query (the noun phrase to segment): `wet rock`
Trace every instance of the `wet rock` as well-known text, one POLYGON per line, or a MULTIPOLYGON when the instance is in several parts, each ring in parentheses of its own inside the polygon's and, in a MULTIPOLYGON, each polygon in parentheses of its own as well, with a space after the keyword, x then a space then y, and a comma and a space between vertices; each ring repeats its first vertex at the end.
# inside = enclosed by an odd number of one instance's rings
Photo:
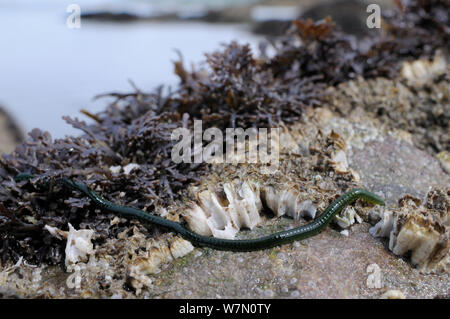
POLYGON ((117 12, 119 13, 114 12, 102 11, 94 11, 90 12, 82 13, 81 17, 82 19, 99 21, 102 22, 133 22, 141 20, 146 18, 132 13, 122 12, 117 12))

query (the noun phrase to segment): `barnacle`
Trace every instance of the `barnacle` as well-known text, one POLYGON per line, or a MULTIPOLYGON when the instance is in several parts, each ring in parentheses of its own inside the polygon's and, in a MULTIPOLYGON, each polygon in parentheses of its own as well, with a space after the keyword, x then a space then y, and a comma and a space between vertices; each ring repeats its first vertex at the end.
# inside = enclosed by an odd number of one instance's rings
POLYGON ((59 239, 66 239, 65 258, 65 265, 68 266, 79 262, 83 262, 87 261, 88 257, 94 253, 93 243, 91 241, 95 235, 93 230, 88 229, 84 229, 76 230, 70 223, 68 224, 69 230, 68 232, 62 231, 58 228, 47 225, 45 227, 48 232, 54 236, 59 239))
POLYGON ((421 211, 411 214, 404 211, 394 220, 393 229, 390 236, 389 248, 396 255, 404 255, 411 250, 411 261, 413 265, 417 265, 419 269, 427 272, 431 271, 446 272, 450 271, 450 259, 448 231, 438 222, 429 219, 425 212, 421 211))
POLYGON ((401 70, 401 75, 410 82, 414 84, 423 84, 428 80, 436 77, 445 73, 447 66, 446 60, 442 51, 438 50, 435 55, 432 61, 425 59, 419 59, 411 62, 407 61, 403 62, 401 70))
POLYGON ((260 221, 259 211, 263 208, 260 200, 259 189, 258 185, 254 184, 249 181, 244 181, 241 183, 226 183, 223 187, 223 194, 219 194, 214 191, 207 190, 198 194, 197 203, 191 203, 183 215, 192 230, 205 236, 212 235, 215 237, 233 239, 240 228, 246 228, 253 229, 260 221))
MULTIPOLYGON (((230 127, 271 127, 297 124, 302 115, 308 108, 322 106, 328 92, 325 87, 339 84, 360 76, 366 79, 383 76, 395 78, 404 60, 433 56, 437 48, 445 48, 448 42, 448 6, 445 1, 434 0, 430 1, 410 1, 403 11, 385 17, 387 36, 372 36, 364 50, 354 45, 349 37, 334 27, 332 21, 297 21, 289 32, 275 41, 275 56, 263 55, 259 57, 252 53, 250 46, 233 42, 207 56, 207 68, 190 71, 186 70, 181 62, 176 64, 176 73, 181 81, 174 94, 166 95, 161 88, 148 94, 138 90, 127 94, 113 93, 109 95, 115 99, 107 109, 95 115, 84 111, 94 122, 90 124, 77 119, 65 118, 68 123, 83 132, 82 136, 70 136, 63 139, 53 139, 48 132, 37 129, 30 131, 28 140, 19 146, 13 154, 2 156, 0 171, 0 233, 5 243, 0 249, 2 260, 17 259, 19 255, 31 262, 62 263, 65 247, 62 241, 56 240, 44 227, 50 218, 52 226, 61 229, 70 223, 77 229, 91 227, 102 242, 127 228, 128 223, 111 223, 108 214, 95 214, 95 207, 88 200, 71 197, 67 199, 67 190, 56 188, 50 200, 48 193, 39 187, 43 180, 54 179, 63 175, 80 179, 110 199, 117 199, 117 203, 159 213, 158 207, 172 205, 183 197, 184 190, 208 171, 208 165, 184 163, 174 164, 170 159, 170 152, 175 142, 171 140, 171 132, 179 127, 193 128, 193 119, 202 119, 205 126, 223 129, 230 127), (41 177, 28 182, 11 182, 17 172, 27 172, 41 177), (32 240, 22 241, 22 227, 27 229, 32 240), (19 210, 27 213, 14 215, 19 210)), ((292 155, 307 154, 311 149, 311 143, 302 141, 302 132, 281 132, 280 143, 292 155)), ((277 189, 283 199, 272 205, 276 211, 297 212, 298 208, 290 207, 296 194, 277 189)), ((335 154, 323 166, 330 165, 337 173, 345 175, 347 169, 344 153, 334 148, 335 154)), ((447 149, 448 139, 446 134, 429 134, 438 137, 426 139, 427 147, 439 152, 447 149)), ((445 110, 436 103, 436 113, 433 118, 439 128, 437 132, 448 131, 445 110)), ((230 214, 229 220, 209 219, 209 224, 221 221, 220 227, 228 227, 225 235, 230 236, 240 226, 234 225, 230 214)), ((219 199, 228 196, 223 194, 215 200, 212 195, 204 199, 218 215, 222 214, 219 199)), ((234 216, 234 222, 244 227, 252 227, 256 217, 253 213, 244 224, 245 215, 234 216)), ((204 230, 220 226, 206 226, 202 221, 191 225, 204 230)), ((422 112, 414 120, 422 131, 422 112)), ((194 216, 202 216, 198 208, 194 216)), ((234 205, 242 204, 238 195, 238 199, 234 205)), ((235 192, 227 189, 229 196, 235 192)), ((212 218, 205 213, 204 219, 212 218)))
POLYGON ((405 296, 402 291, 398 290, 388 290, 379 298, 384 299, 405 299, 405 296))

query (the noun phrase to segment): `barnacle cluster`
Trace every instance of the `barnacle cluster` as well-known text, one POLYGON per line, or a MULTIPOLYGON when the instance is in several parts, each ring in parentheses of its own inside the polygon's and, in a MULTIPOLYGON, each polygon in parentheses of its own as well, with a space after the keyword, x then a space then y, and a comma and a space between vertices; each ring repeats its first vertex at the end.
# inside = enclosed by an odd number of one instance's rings
POLYGON ((67 268, 70 264, 74 264, 80 261, 87 261, 89 256, 94 253, 93 245, 91 241, 94 235, 94 231, 89 229, 85 229, 77 230, 69 223, 69 232, 62 231, 54 227, 47 225, 45 227, 52 235, 59 239, 66 239, 65 258, 65 264, 67 268))
MULTIPOLYGON (((343 83, 329 89, 330 94, 326 97, 326 105, 341 115, 356 113, 363 110, 379 120, 379 125, 371 129, 374 135, 379 134, 378 127, 382 124, 393 132, 402 133, 397 136, 432 154, 436 154, 438 158, 442 162, 444 169, 448 164, 444 157, 450 146, 450 97, 448 88, 450 75, 450 67, 439 52, 431 61, 425 58, 403 63, 404 75, 397 79, 392 79, 379 77, 375 79, 366 79, 360 78, 343 83)), ((361 140, 359 144, 363 147, 365 141, 361 140)))
POLYGON ((246 181, 239 183, 226 183, 223 187, 223 194, 219 194, 213 191, 206 190, 199 193, 197 200, 198 204, 192 202, 184 214, 184 216, 188 223, 190 228, 196 232, 203 235, 230 239, 234 238, 239 229, 244 227, 252 230, 260 221, 259 212, 262 208, 262 204, 259 197, 259 186, 246 181))
POLYGON ((294 184, 275 187, 270 185, 262 186, 245 179, 243 182, 237 181, 224 184, 222 193, 216 190, 205 190, 198 194, 197 203, 194 202, 190 203, 189 208, 182 214, 188 222, 189 228, 202 235, 231 239, 235 238, 236 233, 241 229, 251 229, 260 224, 262 220, 260 214, 263 208, 263 203, 277 216, 289 216, 297 220, 301 217, 307 217, 311 219, 315 217, 316 209, 311 200, 302 199, 305 195, 298 190, 298 185, 294 184))

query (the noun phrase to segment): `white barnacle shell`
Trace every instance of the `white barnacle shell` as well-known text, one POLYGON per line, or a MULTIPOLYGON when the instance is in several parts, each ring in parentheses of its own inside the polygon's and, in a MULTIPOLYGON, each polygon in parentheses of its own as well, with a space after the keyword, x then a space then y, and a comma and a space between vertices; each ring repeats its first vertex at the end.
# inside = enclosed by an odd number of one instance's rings
POLYGON ((224 202, 224 205, 221 204, 221 199, 223 203, 223 198, 219 199, 216 193, 208 190, 209 191, 204 191, 198 194, 198 199, 202 208, 208 217, 206 222, 210 229, 214 237, 222 238, 227 239, 233 239, 238 230, 237 227, 232 224, 232 220, 230 215, 226 209, 228 203, 224 202))
POLYGON ((244 210, 242 215, 247 216, 247 222, 243 226, 251 229, 259 223, 260 217, 259 213, 262 208, 262 203, 260 197, 260 192, 259 185, 252 183, 248 181, 244 181, 241 186, 239 192, 238 192, 242 199, 243 203, 244 210))
POLYGON ((227 208, 227 211, 234 225, 237 229, 246 228, 252 229, 259 224, 260 220, 259 212, 262 208, 262 204, 260 200, 258 185, 251 184, 246 181, 239 186, 232 183, 226 183, 224 186, 224 190, 229 204, 227 208))
POLYGON ((136 169, 140 168, 140 165, 135 163, 131 163, 123 167, 123 170, 125 175, 129 175, 134 169, 136 169))
POLYGON ((194 248, 192 244, 192 243, 186 240, 179 237, 175 237, 170 243, 170 251, 173 258, 179 258, 184 256, 188 254, 195 249, 194 248))
POLYGON ((432 62, 427 59, 419 59, 411 62, 407 61, 403 63, 401 70, 402 77, 412 83, 422 84, 428 80, 434 78, 439 75, 445 73, 447 66, 446 58, 441 50, 437 50, 432 62))
POLYGON ((401 256, 411 251, 411 263, 417 266, 421 270, 425 272, 440 271, 448 272, 450 269, 448 231, 445 235, 445 228, 435 220, 433 220, 421 212, 416 212, 407 214, 404 212, 397 215, 394 221, 393 229, 390 235, 389 248, 394 254, 401 256))
POLYGON ((330 164, 334 171, 338 173, 339 174, 344 174, 350 172, 354 178, 355 181, 358 182, 360 181, 360 177, 358 172, 357 172, 351 168, 350 168, 345 150, 345 143, 343 142, 339 142, 339 141, 335 143, 341 148, 336 151, 331 155, 330 164))
POLYGON ((45 225, 45 227, 44 228, 54 237, 58 239, 67 239, 69 232, 65 231, 63 231, 55 227, 49 225, 45 225))
POLYGON ((196 203, 190 203, 183 215, 189 225, 190 229, 202 235, 229 239, 233 239, 238 231, 242 228, 252 229, 261 222, 260 212, 262 208, 259 186, 247 180, 240 182, 225 183, 223 186, 223 193, 218 193, 211 190, 202 191, 197 196, 196 203))
POLYGON ((206 236, 211 236, 212 232, 207 222, 208 216, 202 208, 195 203, 191 202, 188 204, 188 208, 184 211, 183 216, 186 220, 189 225, 189 228, 193 231, 199 234, 206 236))
POLYGON ((346 207, 341 213, 335 216, 334 220, 340 227, 344 229, 349 227, 355 223, 356 222, 361 223, 362 221, 361 217, 358 215, 353 207, 346 207))
POLYGON ((93 245, 91 241, 95 231, 86 229, 76 230, 69 222, 69 232, 67 238, 67 242, 65 250, 65 256, 66 254, 65 262, 66 266, 76 263, 80 261, 87 261, 88 256, 94 253, 93 245))
POLYGON ((287 215, 297 219, 297 198, 299 194, 297 190, 294 188, 287 188, 280 192, 279 195, 278 205, 278 209, 277 211, 278 215, 287 215))
POLYGON ((179 237, 175 237, 168 240, 156 240, 151 242, 146 253, 142 256, 135 258, 128 269, 128 275, 130 276, 132 285, 137 291, 138 295, 144 286, 151 287, 153 281, 149 276, 157 273, 160 271, 159 266, 184 256, 190 253, 194 248, 190 242, 179 237))
POLYGON ((298 207, 298 211, 299 211, 301 216, 306 216, 310 218, 310 219, 314 219, 316 215, 317 209, 313 204, 311 200, 306 200, 302 202, 301 202, 298 207))
POLYGON ((278 211, 278 206, 279 198, 277 193, 274 187, 270 186, 266 186, 261 189, 261 195, 269 209, 278 216, 279 216, 278 211))
POLYGON ((119 165, 115 166, 112 166, 108 169, 110 169, 111 173, 115 174, 119 174, 123 169, 123 173, 126 175, 128 175, 134 170, 140 168, 140 165, 135 163, 131 163, 124 166, 119 165))
POLYGON ((137 291, 138 295, 143 286, 151 287, 152 279, 148 276, 159 272, 159 267, 162 263, 172 261, 173 259, 171 255, 167 244, 157 242, 148 250, 145 256, 137 257, 129 267, 128 272, 131 279, 131 284, 137 291))
POLYGON ((271 186, 260 187, 259 185, 248 180, 225 183, 223 186, 223 193, 219 193, 214 191, 209 190, 198 193, 196 203, 189 203, 183 214, 191 230, 205 236, 212 236, 222 238, 233 239, 238 231, 243 228, 252 229, 261 222, 262 199, 266 204, 277 216, 286 215, 296 219, 306 216, 310 218, 314 218, 316 213, 316 209, 311 200, 301 200, 301 194, 295 184, 290 187, 284 187, 278 190, 271 186))
POLYGON ((405 299, 405 296, 402 291, 398 290, 388 290, 379 298, 384 299, 405 299))
POLYGON ((111 172, 111 173, 115 174, 119 174, 121 172, 122 168, 122 166, 120 165, 116 165, 118 166, 112 166, 109 168, 111 172))
POLYGON ((347 156, 344 150, 338 150, 337 152, 333 153, 330 163, 331 165, 337 173, 345 173, 349 171, 349 165, 348 163, 347 156))

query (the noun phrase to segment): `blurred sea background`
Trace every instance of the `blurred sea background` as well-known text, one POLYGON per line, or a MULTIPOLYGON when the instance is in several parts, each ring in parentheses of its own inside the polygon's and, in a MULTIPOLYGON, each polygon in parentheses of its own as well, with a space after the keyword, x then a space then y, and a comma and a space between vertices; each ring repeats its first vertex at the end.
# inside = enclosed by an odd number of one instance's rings
POLYGON ((218 49, 220 44, 236 40, 240 43, 249 43, 256 52, 261 37, 250 33, 244 24, 167 21, 138 21, 129 23, 97 21, 93 19, 81 19, 81 29, 69 29, 65 23, 70 14, 65 11, 71 3, 79 4, 82 13, 103 10, 111 12, 152 13, 178 12, 187 15, 196 16, 207 8, 217 8, 255 2, 251 0, 106 0, 0 0, 0 102, 26 132, 36 127, 49 131, 53 137, 62 137, 67 134, 79 134, 78 130, 73 129, 60 118, 66 114, 88 120, 78 112, 83 108, 91 112, 102 111, 108 103, 108 99, 92 100, 95 95, 110 92, 129 92, 134 91, 128 80, 133 81, 140 90, 149 91, 162 84, 174 87, 178 81, 173 72, 173 61, 178 59, 177 49, 181 52, 186 66, 190 69, 191 62, 197 64, 204 60, 204 54, 218 49))

